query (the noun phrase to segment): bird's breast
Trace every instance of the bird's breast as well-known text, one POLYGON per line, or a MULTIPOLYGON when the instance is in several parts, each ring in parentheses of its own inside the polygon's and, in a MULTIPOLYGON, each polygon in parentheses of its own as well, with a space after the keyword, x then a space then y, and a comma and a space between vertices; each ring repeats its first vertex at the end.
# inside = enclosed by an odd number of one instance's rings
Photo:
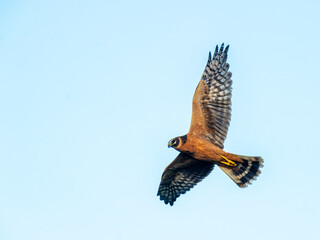
POLYGON ((220 154, 224 151, 210 142, 202 138, 188 137, 188 139, 186 143, 181 150, 181 151, 186 153, 195 158, 201 160, 215 160, 219 161, 221 157, 220 158, 220 154))

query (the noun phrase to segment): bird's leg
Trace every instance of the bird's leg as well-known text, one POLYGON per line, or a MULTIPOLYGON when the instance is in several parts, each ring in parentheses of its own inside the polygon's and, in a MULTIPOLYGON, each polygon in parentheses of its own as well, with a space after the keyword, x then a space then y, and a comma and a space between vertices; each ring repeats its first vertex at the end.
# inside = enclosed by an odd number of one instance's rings
POLYGON ((224 160, 220 161, 220 162, 229 166, 234 167, 238 165, 234 162, 235 161, 230 160, 224 156, 222 155, 220 155, 222 158, 226 160, 225 162, 224 160))

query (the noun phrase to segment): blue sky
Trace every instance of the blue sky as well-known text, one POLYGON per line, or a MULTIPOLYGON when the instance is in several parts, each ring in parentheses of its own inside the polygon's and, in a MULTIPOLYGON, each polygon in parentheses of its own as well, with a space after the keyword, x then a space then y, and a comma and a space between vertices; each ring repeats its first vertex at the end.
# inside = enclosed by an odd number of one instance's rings
POLYGON ((0 192, 0 240, 109 239, 153 239, 319 239, 320 196, 319 191, 319 175, 320 161, 318 153, 320 87, 318 69, 320 65, 319 1, 83 1, 0 1, 0 192), (172 208, 157 199, 156 193, 163 169, 178 155, 175 150, 167 148, 167 142, 173 137, 185 134, 189 130, 192 97, 205 66, 208 52, 223 42, 230 45, 229 56, 230 69, 233 74, 233 104, 231 124, 224 150, 243 155, 262 155, 265 165, 259 178, 247 189, 240 189, 218 168, 194 189, 179 198, 172 208))

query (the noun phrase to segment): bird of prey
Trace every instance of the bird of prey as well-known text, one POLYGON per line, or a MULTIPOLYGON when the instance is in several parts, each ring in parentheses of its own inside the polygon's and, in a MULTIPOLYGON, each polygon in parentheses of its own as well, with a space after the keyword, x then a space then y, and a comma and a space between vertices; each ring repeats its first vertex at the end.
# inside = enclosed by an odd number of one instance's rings
POLYGON ((263 161, 262 157, 253 157, 237 155, 224 151, 224 141, 226 137, 231 116, 231 95, 232 85, 231 74, 227 61, 228 45, 224 50, 224 43, 219 49, 217 45, 212 58, 210 51, 208 61, 199 83, 193 97, 191 125, 189 131, 186 135, 174 138, 168 142, 168 146, 178 150, 180 153, 171 164, 169 164, 163 173, 157 195, 167 204, 173 205, 177 198, 188 191, 210 174, 216 164, 241 188, 245 187, 260 174, 263 161))

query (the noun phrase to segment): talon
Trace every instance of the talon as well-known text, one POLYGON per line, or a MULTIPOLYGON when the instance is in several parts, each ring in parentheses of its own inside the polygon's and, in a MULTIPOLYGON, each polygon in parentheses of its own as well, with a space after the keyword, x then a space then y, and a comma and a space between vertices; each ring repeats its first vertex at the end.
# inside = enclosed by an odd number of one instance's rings
POLYGON ((226 164, 226 165, 234 167, 238 165, 235 163, 235 162, 228 159, 224 156, 221 155, 219 155, 227 161, 221 161, 221 163, 226 164))

